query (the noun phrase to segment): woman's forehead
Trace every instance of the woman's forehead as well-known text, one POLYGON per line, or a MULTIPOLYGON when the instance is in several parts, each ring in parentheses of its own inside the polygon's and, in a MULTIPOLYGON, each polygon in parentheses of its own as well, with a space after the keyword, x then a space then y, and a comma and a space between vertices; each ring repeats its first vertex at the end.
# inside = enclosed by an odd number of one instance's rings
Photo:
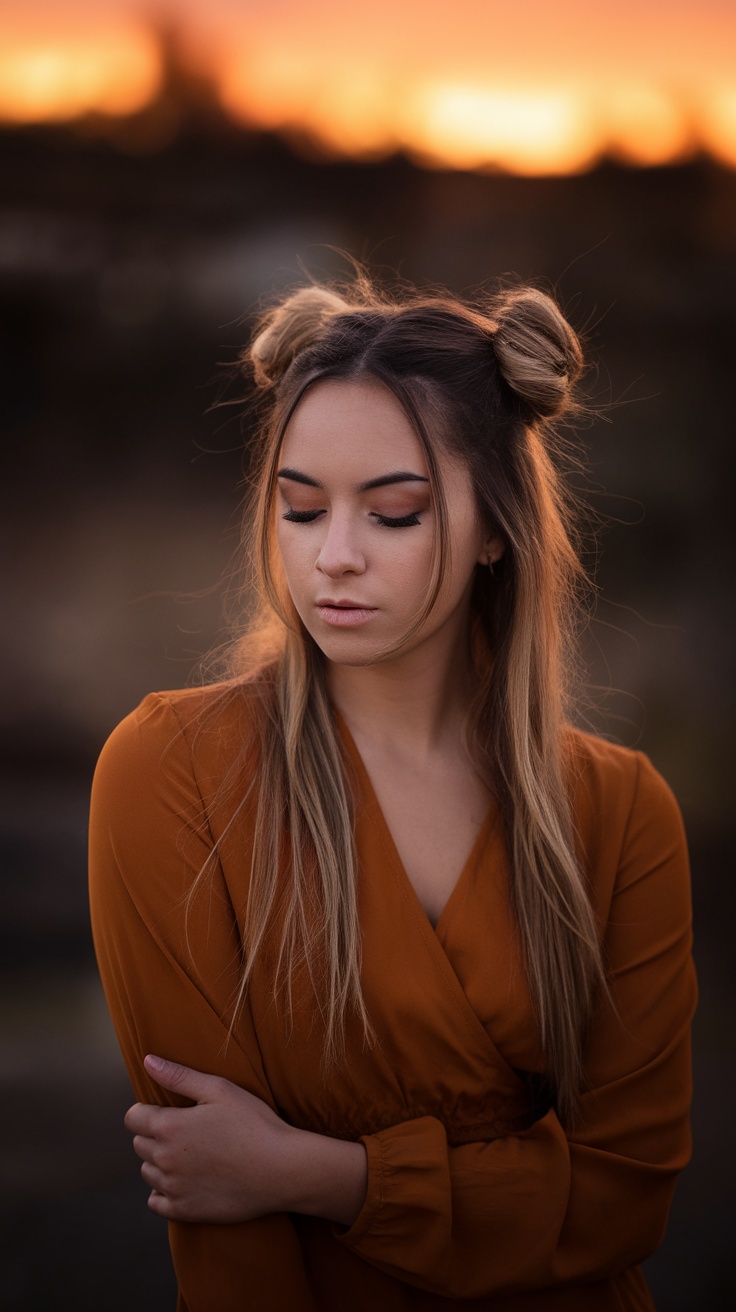
POLYGON ((407 473, 431 485, 439 477, 446 499, 474 499, 470 469, 462 458, 448 451, 443 440, 433 441, 431 430, 426 434, 432 445, 432 460, 428 461, 424 445, 412 421, 401 403, 386 385, 374 379, 347 380, 325 379, 312 385, 298 403, 286 427, 278 457, 277 468, 296 470, 320 486, 354 490, 399 472, 407 473))
MULTIPOLYGON (((350 380, 325 379, 313 384, 298 403, 286 427, 281 444, 280 463, 297 457, 329 467, 343 465, 347 462, 371 470, 375 466, 398 462, 427 477, 427 462, 421 441, 403 406, 386 386, 372 379, 350 380)), ((378 475, 374 472, 367 472, 365 480, 378 475)))

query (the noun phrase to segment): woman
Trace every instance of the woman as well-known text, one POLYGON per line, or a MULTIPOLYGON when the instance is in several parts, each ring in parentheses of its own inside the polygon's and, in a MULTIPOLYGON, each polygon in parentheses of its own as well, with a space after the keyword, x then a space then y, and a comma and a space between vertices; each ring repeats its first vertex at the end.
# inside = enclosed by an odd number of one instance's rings
POLYGON ((575 730, 566 721, 565 683, 580 571, 556 466, 551 421, 570 410, 582 362, 578 340, 551 299, 526 287, 472 308, 441 297, 385 301, 360 279, 349 302, 327 288, 303 288, 268 315, 251 348, 252 365, 267 397, 249 548, 262 609, 236 654, 234 678, 213 687, 150 696, 110 737, 95 775, 91 831, 92 914, 99 966, 138 1103, 126 1115, 153 1210, 167 1219, 182 1308, 194 1312, 479 1308, 502 1312, 652 1308, 638 1264, 661 1242, 676 1173, 688 1161, 689 1025, 694 1005, 687 862, 679 810, 647 758, 575 730))

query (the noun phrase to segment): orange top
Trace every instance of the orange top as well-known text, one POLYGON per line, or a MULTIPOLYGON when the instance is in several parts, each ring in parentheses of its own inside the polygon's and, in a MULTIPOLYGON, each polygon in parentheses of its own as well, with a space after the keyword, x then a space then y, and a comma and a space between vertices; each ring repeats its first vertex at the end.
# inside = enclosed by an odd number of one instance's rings
POLYGON ((273 959, 267 944, 230 1037, 252 838, 252 808, 243 807, 228 828, 249 719, 247 687, 152 694, 113 733, 102 753, 93 787, 90 868, 93 930, 102 979, 135 1094, 144 1103, 176 1102, 147 1078, 141 1060, 148 1051, 237 1082, 298 1127, 365 1143, 370 1177, 364 1207, 350 1230, 317 1218, 276 1214, 238 1225, 169 1225, 183 1312, 432 1312, 454 1307, 502 1312, 591 1312, 653 1308, 638 1264, 662 1239, 676 1175, 689 1157, 689 1024, 695 1005, 687 857, 680 815, 670 790, 645 757, 571 730, 579 839, 610 973, 614 1004, 599 1004, 587 1049, 582 1116, 573 1134, 566 1134, 554 1112, 534 1104, 534 1074, 544 1070, 515 928, 507 904, 507 857, 502 827, 491 810, 435 930, 427 918, 395 850, 358 752, 345 730, 346 747, 355 767, 364 993, 379 1042, 366 1049, 361 1030, 348 1028, 348 1060, 325 1079, 321 1064, 322 1016, 306 981, 299 979, 291 1031, 272 999, 273 959), (187 894, 217 841, 217 854, 187 908, 187 894))

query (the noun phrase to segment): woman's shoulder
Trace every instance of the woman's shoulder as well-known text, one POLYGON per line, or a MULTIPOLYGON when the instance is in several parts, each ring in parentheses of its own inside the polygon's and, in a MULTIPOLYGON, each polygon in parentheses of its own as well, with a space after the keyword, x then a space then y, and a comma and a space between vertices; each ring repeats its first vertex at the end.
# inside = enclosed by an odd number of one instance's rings
POLYGON ((630 836, 642 827, 665 834, 682 833, 682 820, 679 806, 669 784, 644 752, 626 747, 568 725, 565 743, 566 757, 578 830, 584 835, 591 835, 604 830, 608 835, 630 836))
POLYGON ((688 941, 691 912, 690 876, 687 841, 679 806, 669 785, 643 752, 626 748, 587 733, 571 729, 568 743, 576 840, 596 919, 607 940, 612 963, 621 952, 636 953, 643 962, 669 934, 671 943, 688 941))
POLYGON ((214 847, 227 833, 237 871, 253 831, 253 809, 250 786, 258 777, 248 745, 253 741, 253 689, 236 683, 151 693, 115 727, 101 751, 92 785, 90 812, 90 881, 96 908, 110 910, 124 887, 145 921, 158 925, 184 905, 214 847))
POLYGON ((257 704, 263 690, 256 680, 233 681, 175 690, 151 692, 114 728, 104 744, 97 765, 96 776, 113 774, 119 778, 150 775, 160 780, 185 770, 197 776, 207 792, 207 781, 216 783, 253 747, 256 738, 257 704))

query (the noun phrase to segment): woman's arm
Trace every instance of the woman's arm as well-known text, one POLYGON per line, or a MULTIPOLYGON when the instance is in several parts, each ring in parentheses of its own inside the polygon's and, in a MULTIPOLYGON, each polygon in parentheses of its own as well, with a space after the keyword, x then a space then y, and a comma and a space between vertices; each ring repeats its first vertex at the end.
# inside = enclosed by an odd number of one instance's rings
MULTIPOLYGON (((239 933, 218 863, 209 870, 200 895, 186 908, 194 880, 212 851, 212 839, 183 732, 167 699, 152 695, 112 734, 99 760, 93 788, 90 827, 90 894, 93 931, 100 972, 131 1083, 140 1102, 182 1105, 182 1096, 156 1085, 142 1063, 147 1052, 171 1056, 231 1081, 271 1108, 272 1102, 251 1017, 246 1005, 231 1031, 230 1022, 240 966, 239 933)), ((188 1312, 240 1312, 244 1288, 253 1312, 316 1312, 295 1230, 287 1214, 273 1214, 239 1225, 185 1225, 172 1220, 169 1235, 177 1278, 188 1312)))
POLYGON ((348 1142, 298 1129, 281 1120, 265 1102, 233 1083, 154 1056, 146 1056, 145 1069, 163 1089, 193 1100, 193 1107, 179 1108, 135 1104, 125 1116, 126 1128, 134 1135, 133 1145, 142 1162, 141 1174, 151 1189, 149 1208, 166 1219, 189 1222, 226 1223, 246 1221, 274 1212, 298 1212, 326 1218, 350 1227, 364 1206, 367 1182, 366 1152, 361 1143, 348 1142))

